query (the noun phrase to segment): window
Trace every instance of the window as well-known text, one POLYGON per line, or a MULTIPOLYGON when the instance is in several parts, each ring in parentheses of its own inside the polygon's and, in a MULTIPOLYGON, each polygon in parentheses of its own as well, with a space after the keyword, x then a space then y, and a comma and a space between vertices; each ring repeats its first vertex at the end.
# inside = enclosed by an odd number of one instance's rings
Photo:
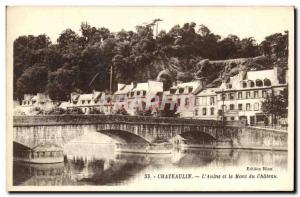
POLYGON ((201 97, 197 97, 195 101, 195 105, 198 106, 200 101, 199 102, 200 98, 201 97))
POLYGON ((85 102, 85 100, 82 100, 82 104, 86 103, 85 102))
POLYGON ((176 89, 170 89, 170 93, 173 94, 176 92, 176 89))
POLYGON ((225 112, 227 110, 227 106, 225 105, 220 106, 223 108, 221 109, 224 109, 225 112))
POLYGON ((179 92, 181 95, 184 91, 184 88, 179 88, 179 92))
POLYGON ((268 79, 264 79, 264 86, 271 86, 271 81, 268 79))
POLYGON ((251 106, 250 103, 247 103, 246 106, 246 111, 250 111, 251 110, 251 106))
POLYGON ((134 96, 134 92, 132 92, 130 94, 132 98, 134 96))
POLYGON ((221 95, 221 100, 226 100, 226 95, 227 94, 223 93, 221 95))
POLYGON ((230 110, 234 110, 234 104, 230 104, 230 110))
POLYGON ((250 92, 246 92, 246 97, 247 99, 250 98, 250 92))
POLYGON ((198 110, 195 110, 195 116, 198 116, 198 110))
POLYGON ((177 101, 177 105, 179 106, 181 102, 180 98, 178 98, 177 101))
POLYGON ((238 110, 242 110, 243 108, 243 104, 238 104, 238 110))
POLYGON ((213 115, 214 115, 214 108, 212 108, 214 107, 210 108, 210 114, 213 115))
POLYGON ((189 87, 188 91, 190 94, 193 90, 193 88, 191 87, 189 87))
POLYGON ((202 108, 203 115, 205 116, 206 114, 206 108, 202 108))
POLYGON ((247 83, 246 82, 242 82, 243 89, 244 88, 248 87, 247 86, 247 83))
POLYGON ((251 87, 255 87, 253 86, 255 85, 253 81, 250 80, 249 82, 249 86, 251 87))
POLYGON ((254 106, 254 110, 257 111, 259 110, 259 103, 255 103, 254 106))
POLYGON ((214 105, 215 103, 215 99, 212 95, 212 97, 210 97, 210 105, 214 105))
POLYGON ((91 100, 87 100, 88 104, 90 104, 91 100))
POLYGON ((233 117, 231 117, 232 122, 235 118, 233 117))
POLYGON ((258 91, 254 91, 254 98, 258 98, 258 91))
POLYGON ((242 92, 238 92, 238 99, 242 99, 242 92))
POLYGON ((234 93, 230 93, 229 96, 230 100, 234 100, 234 93))
POLYGON ((259 87, 263 86, 263 82, 262 81, 258 79, 257 81, 256 79, 256 86, 259 87))
POLYGON ((231 89, 232 88, 232 84, 226 84, 226 88, 229 89, 231 89))
POLYGON ((140 95, 140 91, 137 91, 136 95, 138 95, 136 96, 140 95))
POLYGON ((207 97, 201 97, 200 103, 202 104, 200 105, 207 105, 207 97))
POLYGON ((146 95, 146 91, 143 91, 143 96, 145 96, 146 95))
POLYGON ((188 106, 189 104, 189 98, 185 98, 185 106, 188 106))
POLYGON ((266 98, 266 91, 264 89, 262 92, 262 97, 265 98, 266 98))

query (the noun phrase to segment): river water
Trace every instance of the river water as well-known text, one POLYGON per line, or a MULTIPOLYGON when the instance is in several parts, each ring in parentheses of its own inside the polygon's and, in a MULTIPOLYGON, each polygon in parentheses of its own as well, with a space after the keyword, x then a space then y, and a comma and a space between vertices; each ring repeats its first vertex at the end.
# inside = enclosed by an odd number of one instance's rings
POLYGON ((265 167, 272 168, 276 171, 285 172, 287 168, 287 152, 281 151, 236 150, 224 149, 194 149, 184 150, 174 149, 172 154, 145 154, 121 153, 115 152, 115 148, 114 144, 104 143, 89 143, 81 141, 69 143, 65 148, 65 162, 57 164, 27 164, 14 162, 13 167, 13 181, 14 185, 29 186, 47 186, 102 185, 108 186, 115 185, 133 185, 137 183, 146 184, 150 181, 146 179, 158 177, 160 173, 190 173, 195 177, 202 176, 203 172, 218 172, 218 169, 222 169, 222 172, 228 172, 238 168, 244 170, 248 167, 265 167))

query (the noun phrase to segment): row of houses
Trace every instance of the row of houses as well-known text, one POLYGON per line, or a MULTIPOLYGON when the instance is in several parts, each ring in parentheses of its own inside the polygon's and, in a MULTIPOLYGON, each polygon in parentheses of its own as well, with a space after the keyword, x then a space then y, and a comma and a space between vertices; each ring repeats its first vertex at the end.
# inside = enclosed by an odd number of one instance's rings
MULTIPOLYGON (((126 114, 133 115, 138 115, 140 110, 149 110, 152 115, 156 115, 163 105, 170 107, 175 109, 178 116, 184 118, 213 119, 238 120, 244 120, 251 125, 271 122, 271 118, 262 111, 262 103, 269 94, 278 94, 286 88, 288 84, 278 79, 278 67, 267 70, 240 71, 237 75, 224 79, 219 87, 206 87, 206 83, 204 79, 197 79, 193 81, 184 83, 177 81, 173 85, 168 91, 163 91, 163 82, 148 80, 147 82, 126 84, 119 83, 117 87, 117 91, 112 95, 97 91, 94 91, 90 94, 85 94, 71 93, 70 101, 60 103, 60 107, 65 109, 80 108, 85 114, 89 114, 92 110, 96 109, 104 114, 111 114, 126 110, 126 114)), ((35 106, 43 107, 44 106, 50 106, 51 101, 49 97, 39 94, 35 96, 25 95, 22 103, 22 107, 27 108, 35 106)))

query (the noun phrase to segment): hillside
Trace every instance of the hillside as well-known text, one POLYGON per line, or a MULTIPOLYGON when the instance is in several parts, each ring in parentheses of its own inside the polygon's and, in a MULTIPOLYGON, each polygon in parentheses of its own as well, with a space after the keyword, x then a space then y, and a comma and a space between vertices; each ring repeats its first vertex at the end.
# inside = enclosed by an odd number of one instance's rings
POLYGON ((277 64, 283 70, 287 68, 288 46, 288 32, 271 34, 260 43, 256 43, 255 39, 251 37, 241 39, 235 35, 229 35, 223 38, 213 33, 204 25, 197 25, 192 22, 181 25, 176 25, 167 32, 163 30, 155 36, 151 27, 138 25, 135 31, 127 31, 111 32, 105 27, 95 28, 86 23, 82 23, 80 29, 80 35, 71 29, 64 30, 57 39, 57 43, 53 44, 47 35, 41 35, 37 36, 29 35, 20 36, 14 41, 13 60, 14 79, 13 83, 14 99, 22 100, 24 94, 35 94, 39 92, 47 92, 53 100, 59 101, 68 100, 71 92, 89 93, 93 90, 104 91, 109 91, 111 70, 112 70, 112 91, 116 90, 118 83, 129 83, 133 81, 142 82, 149 79, 163 81, 167 90, 174 81, 189 81, 203 76, 210 86, 217 86, 223 78, 237 74, 239 70, 262 69, 268 69, 277 64))

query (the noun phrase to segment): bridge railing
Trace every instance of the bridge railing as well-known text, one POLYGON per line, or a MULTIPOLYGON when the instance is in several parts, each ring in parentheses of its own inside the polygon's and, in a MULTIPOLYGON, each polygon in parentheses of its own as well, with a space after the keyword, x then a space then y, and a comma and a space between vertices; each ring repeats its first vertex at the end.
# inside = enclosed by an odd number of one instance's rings
MULTIPOLYGON (((97 114, 95 115, 51 115, 43 116, 45 115, 37 116, 14 116, 13 119, 14 126, 31 125, 44 125, 67 124, 88 124, 92 123, 115 122, 130 122, 144 124, 151 123, 156 124, 154 123, 161 124, 185 124, 202 125, 223 126, 223 123, 224 122, 217 120, 210 120, 190 119, 167 117, 160 117, 138 116, 112 115, 107 115, 97 114)), ((225 121, 224 125, 229 126, 238 126, 239 123, 234 121, 225 121)))

